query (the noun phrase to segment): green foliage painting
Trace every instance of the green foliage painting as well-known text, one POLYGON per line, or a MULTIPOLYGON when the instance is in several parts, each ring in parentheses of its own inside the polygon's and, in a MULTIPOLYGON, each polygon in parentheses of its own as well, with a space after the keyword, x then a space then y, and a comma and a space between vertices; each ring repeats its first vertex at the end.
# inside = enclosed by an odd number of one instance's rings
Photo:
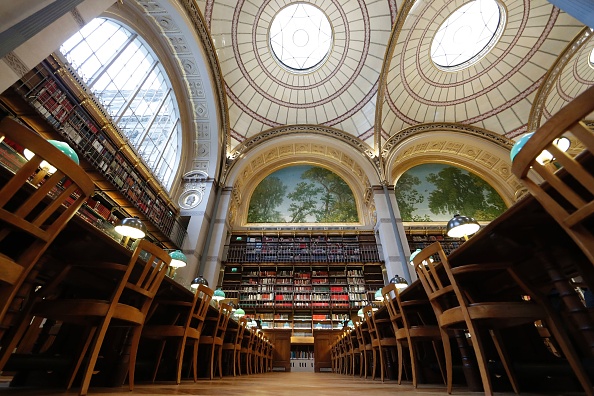
POLYGON ((309 166, 294 166, 281 169, 269 175, 261 181, 252 194, 248 211, 247 223, 333 223, 358 222, 358 216, 354 196, 350 188, 343 179, 334 173, 324 168, 309 166))
POLYGON ((396 183, 396 197, 403 221, 448 221, 457 213, 485 221, 492 220, 505 211, 506 206, 499 194, 487 183, 478 176, 456 167, 439 164, 424 164, 413 168, 403 174, 396 183))

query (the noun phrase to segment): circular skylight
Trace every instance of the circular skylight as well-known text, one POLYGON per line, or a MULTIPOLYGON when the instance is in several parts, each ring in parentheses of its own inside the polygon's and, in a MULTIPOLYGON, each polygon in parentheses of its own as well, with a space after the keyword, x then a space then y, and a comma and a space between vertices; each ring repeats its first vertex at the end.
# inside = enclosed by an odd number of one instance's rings
POLYGON ((269 35, 272 52, 277 61, 284 67, 294 72, 309 72, 320 66, 329 54, 332 43, 332 30, 329 20, 323 12, 313 5, 302 3, 294 3, 282 9, 274 18, 270 27, 269 35))
POLYGON ((440 26, 433 39, 431 46, 431 58, 438 67, 448 71, 457 70, 467 67, 479 61, 495 44, 501 35, 505 22, 505 10, 494 0, 476 0, 465 4, 450 15, 440 26))

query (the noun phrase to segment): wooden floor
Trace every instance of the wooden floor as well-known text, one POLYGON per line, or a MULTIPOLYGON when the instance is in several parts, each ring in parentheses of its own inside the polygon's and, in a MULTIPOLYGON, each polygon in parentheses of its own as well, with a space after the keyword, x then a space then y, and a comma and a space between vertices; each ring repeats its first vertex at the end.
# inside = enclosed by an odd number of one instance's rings
MULTIPOLYGON (((236 396, 266 395, 275 396, 292 395, 311 396, 324 395, 359 396, 363 395, 384 396, 394 396, 396 391, 399 395, 446 395, 445 386, 433 385, 420 385, 418 389, 413 388, 410 382, 399 385, 394 381, 387 381, 382 384, 380 380, 363 379, 331 373, 304 373, 300 372, 286 373, 273 372, 273 373, 236 377, 226 377, 212 381, 204 379, 195 383, 191 381, 184 381, 179 386, 172 383, 137 384, 133 392, 129 392, 127 387, 115 388, 91 388, 88 396, 119 395, 197 395, 236 396)), ((0 396, 48 396, 67 395, 76 396, 79 390, 74 388, 68 392, 60 389, 42 390, 38 388, 33 389, 19 388, 8 388, 6 383, 0 385, 0 396)), ((471 392, 462 388, 454 388, 452 396, 479 395, 483 392, 471 392)), ((497 393, 497 395, 515 395, 512 393, 497 393)), ((536 394, 522 392, 523 396, 536 394)))

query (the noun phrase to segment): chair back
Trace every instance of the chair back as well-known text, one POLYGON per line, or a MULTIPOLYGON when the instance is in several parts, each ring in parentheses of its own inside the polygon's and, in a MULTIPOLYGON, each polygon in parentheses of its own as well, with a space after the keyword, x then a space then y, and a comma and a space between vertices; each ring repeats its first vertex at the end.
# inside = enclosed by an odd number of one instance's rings
POLYGON ((12 173, 7 180, 0 181, 0 321, 1 324, 15 296, 31 270, 54 239, 94 190, 93 182, 83 169, 67 156, 43 138, 10 117, 5 117, 0 120, 0 136, 6 140, 0 149, 9 154, 2 161, 3 166, 11 169, 4 174, 12 173), (23 148, 28 148, 34 155, 28 162, 5 144, 8 140, 23 148), (37 175, 45 175, 46 171, 40 169, 43 160, 57 169, 46 179, 39 177, 39 182, 35 181, 37 175))
POLYGON ((214 292, 214 290, 204 285, 200 284, 197 289, 195 293, 193 306, 192 313, 189 317, 187 326, 190 326, 198 331, 199 335, 201 333, 205 320, 214 292))
POLYGON ((355 333, 358 343, 360 349, 365 349, 366 344, 365 340, 361 326, 362 326, 362 322, 360 318, 358 316, 352 319, 355 333))
POLYGON ((247 319, 243 317, 241 317, 238 322, 238 328, 234 342, 236 350, 237 349, 241 349, 241 346, 243 341, 244 335, 247 325, 247 319))
POLYGON ((380 337, 378 331, 375 321, 375 316, 374 318, 373 310, 371 306, 367 306, 363 308, 363 313, 370 339, 372 344, 379 341, 380 337))
POLYGON ((592 225, 594 209, 594 132, 582 120, 594 111, 594 85, 579 95, 544 123, 525 144, 513 160, 512 171, 552 217, 566 230, 594 264, 594 229, 592 225), (557 139, 566 134, 572 143, 569 151, 563 152, 557 145, 557 139), (546 149, 554 159, 543 164, 536 160, 546 149), (541 184, 533 177, 532 168, 546 183, 541 184))
MULTIPOLYGON (((143 321, 146 316, 156 294, 170 264, 171 258, 167 252, 147 240, 140 240, 132 255, 125 273, 120 282, 120 283, 113 296, 112 302, 112 306, 119 304, 133 305, 138 309, 143 316, 143 321)), ((110 312, 115 310, 110 308, 110 312)))
POLYGON ((381 293, 384 301, 384 305, 388 312, 395 336, 398 332, 398 330, 402 328, 401 322, 402 320, 402 312, 401 314, 398 301, 400 297, 399 296, 399 292, 395 284, 391 283, 382 288, 381 293))
POLYGON ((215 328, 213 336, 214 336, 214 340, 218 340, 222 343, 224 339, 229 320, 231 316, 232 312, 232 308, 229 304, 225 303, 221 303, 219 309, 219 314, 217 319, 217 323, 215 328))
POLYGON ((447 257, 439 242, 435 242, 425 248, 414 257, 413 261, 416 271, 434 311, 437 318, 441 316, 443 312, 451 308, 461 305, 460 300, 464 303, 465 299, 462 296, 458 299, 459 290, 453 278, 447 257), (438 271, 439 265, 443 265, 445 271, 438 271), (434 256, 440 259, 433 261, 434 256))

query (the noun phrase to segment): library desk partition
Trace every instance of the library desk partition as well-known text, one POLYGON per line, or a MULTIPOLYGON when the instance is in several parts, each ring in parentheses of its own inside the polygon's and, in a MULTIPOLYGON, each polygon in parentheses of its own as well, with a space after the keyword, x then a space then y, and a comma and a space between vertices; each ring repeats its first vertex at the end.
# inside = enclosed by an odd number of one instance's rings
MULTIPOLYGON (((581 250, 558 224, 531 195, 526 195, 501 215, 483 228, 448 256, 449 263, 453 268, 471 264, 486 265, 497 262, 511 263, 523 282, 545 297, 561 318, 575 346, 590 377, 594 379, 594 331, 593 308, 585 303, 578 290, 594 291, 594 267, 581 250)), ((551 350, 546 329, 528 326, 504 334, 518 377, 534 375, 537 371, 549 373, 550 383, 541 385, 547 389, 572 390, 575 386, 573 379, 567 379, 569 367, 561 363, 551 350)), ((490 276, 488 272, 472 272, 464 282, 473 284, 473 289, 496 301, 497 296, 516 296, 519 300, 524 294, 515 282, 490 276)), ((462 361, 462 368, 470 390, 481 390, 480 380, 473 353, 462 335, 457 341, 462 361)), ((413 300, 425 293, 418 279, 401 293, 402 300, 413 300)), ((527 390, 533 385, 529 384, 523 388, 527 390)))

